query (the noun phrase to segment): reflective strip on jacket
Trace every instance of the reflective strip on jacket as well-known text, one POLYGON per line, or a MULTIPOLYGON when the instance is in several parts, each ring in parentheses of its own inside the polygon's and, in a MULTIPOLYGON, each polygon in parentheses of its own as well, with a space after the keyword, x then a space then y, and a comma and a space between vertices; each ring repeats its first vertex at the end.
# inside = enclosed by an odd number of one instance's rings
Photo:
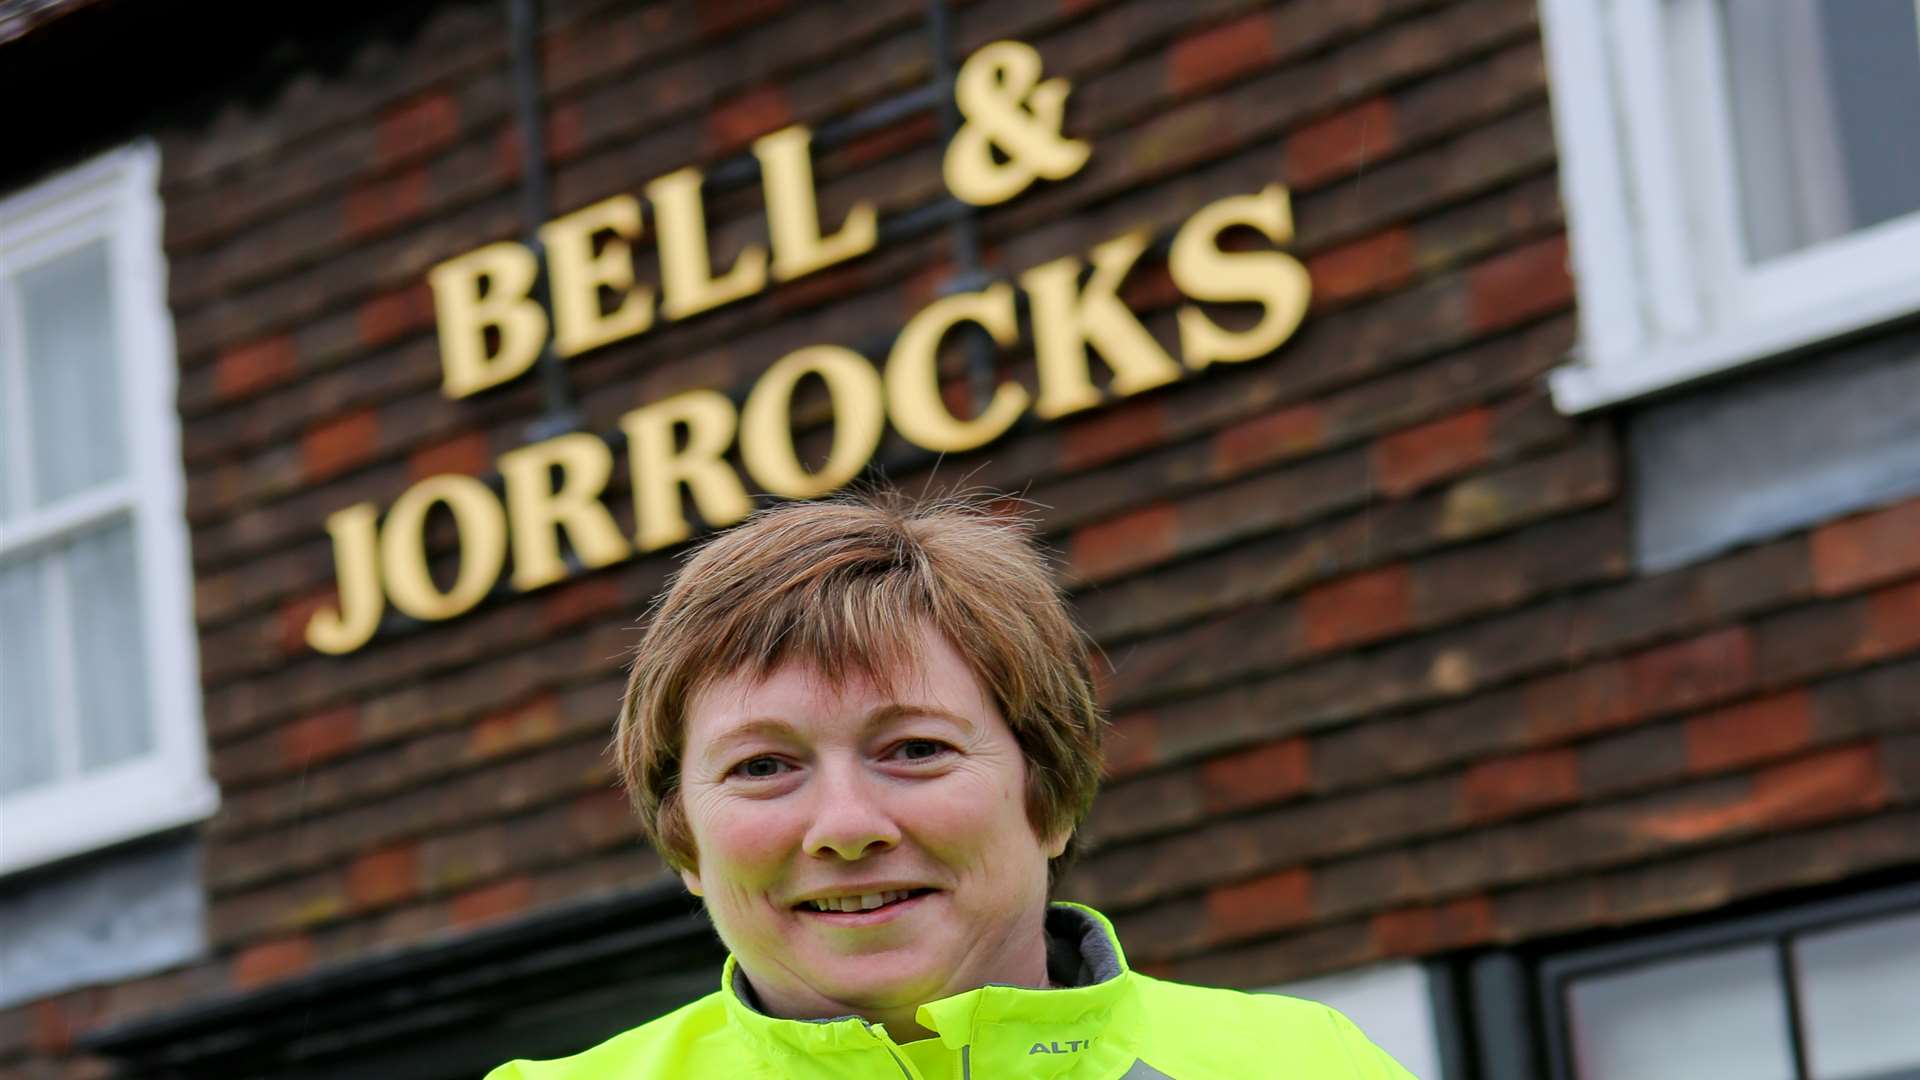
POLYGON ((1242 1080, 1259 1077, 1293 1080, 1411 1080, 1411 1075, 1339 1013, 1324 1005, 1295 998, 1183 985, 1131 972, 1108 920, 1080 904, 1053 904, 1049 912, 1050 968, 1058 982, 1062 955, 1079 968, 1066 985, 1048 989, 990 985, 922 1005, 916 1019, 936 1036, 901 1045, 890 1039, 883 1026, 852 1017, 823 1021, 782 1020, 767 1016, 743 998, 737 964, 727 961, 720 990, 577 1055, 547 1062, 517 1061, 496 1068, 486 1080, 644 1080, 657 1077, 768 1078, 795 1080, 1242 1080))

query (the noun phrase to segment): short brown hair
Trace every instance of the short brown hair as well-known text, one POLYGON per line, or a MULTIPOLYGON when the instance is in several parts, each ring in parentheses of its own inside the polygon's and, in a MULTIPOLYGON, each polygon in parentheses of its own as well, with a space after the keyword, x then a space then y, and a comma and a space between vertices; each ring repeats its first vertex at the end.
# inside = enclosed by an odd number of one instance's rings
MULTIPOLYGON (((676 870, 692 869, 698 859, 678 795, 686 708, 700 689, 740 671, 765 675, 790 660, 813 666, 836 684, 856 673, 882 682, 899 669, 916 624, 924 621, 946 636, 994 701, 1022 749, 1027 768, 1026 814, 1039 836, 1071 835, 1085 815, 1099 785, 1102 724, 1091 680, 1090 650, 1026 524, 971 497, 919 503, 899 496, 870 495, 774 507, 707 541, 672 578, 637 648, 619 717, 615 746, 618 767, 649 839, 676 870)), ((1076 850, 1073 840, 1051 867, 1056 874, 1076 850)))

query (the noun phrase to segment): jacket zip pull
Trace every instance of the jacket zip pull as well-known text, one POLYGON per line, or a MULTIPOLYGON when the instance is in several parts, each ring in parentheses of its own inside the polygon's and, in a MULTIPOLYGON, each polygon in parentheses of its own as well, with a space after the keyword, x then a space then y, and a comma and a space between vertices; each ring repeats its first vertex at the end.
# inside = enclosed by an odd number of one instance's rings
POLYGON ((862 1020, 863 1026, 881 1043, 907 1080, 917 1080, 905 1062, 895 1050, 889 1039, 880 1033, 875 1031, 873 1023, 862 1020))

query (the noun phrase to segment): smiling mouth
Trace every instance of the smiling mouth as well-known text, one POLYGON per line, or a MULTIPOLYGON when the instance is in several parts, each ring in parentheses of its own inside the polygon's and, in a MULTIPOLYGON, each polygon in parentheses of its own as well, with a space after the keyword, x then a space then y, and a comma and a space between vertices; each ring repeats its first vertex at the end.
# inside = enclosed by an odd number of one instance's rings
POLYGON ((805 901, 795 906, 797 911, 826 914, 862 914, 886 909, 937 891, 930 888, 918 888, 907 890, 891 890, 877 893, 859 894, 805 901))

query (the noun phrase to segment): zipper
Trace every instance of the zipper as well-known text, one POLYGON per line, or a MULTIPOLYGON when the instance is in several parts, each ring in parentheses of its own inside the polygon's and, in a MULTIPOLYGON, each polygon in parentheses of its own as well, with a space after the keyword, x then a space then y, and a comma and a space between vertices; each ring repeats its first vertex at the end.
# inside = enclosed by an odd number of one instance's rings
POLYGON ((970 1059, 970 1044, 966 1044, 961 1047, 960 1052, 960 1058, 962 1069, 962 1080, 971 1080, 970 1059))
POLYGON ((881 1043, 907 1080, 917 1080, 912 1071, 896 1051, 890 1040, 879 1032, 875 1031, 873 1023, 862 1020, 864 1027, 881 1043))

